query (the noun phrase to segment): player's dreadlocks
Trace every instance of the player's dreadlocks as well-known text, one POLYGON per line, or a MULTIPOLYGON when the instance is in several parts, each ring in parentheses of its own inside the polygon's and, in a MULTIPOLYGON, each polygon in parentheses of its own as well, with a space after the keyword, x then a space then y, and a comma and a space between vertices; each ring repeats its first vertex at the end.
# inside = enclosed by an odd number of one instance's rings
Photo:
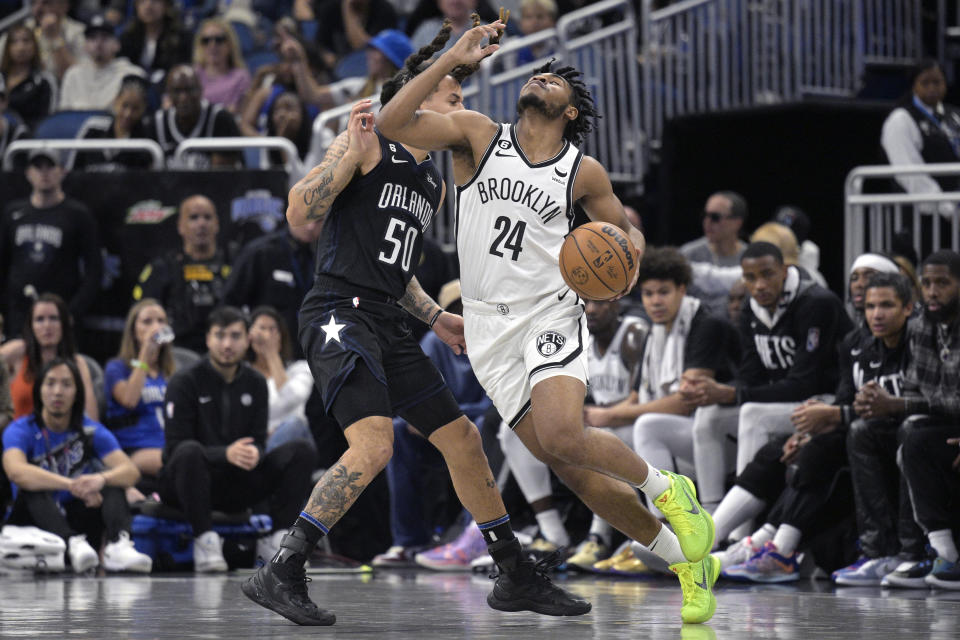
MULTIPOLYGON (((452 24, 449 19, 445 19, 439 31, 431 43, 423 47, 409 56, 405 61, 403 67, 389 80, 384 83, 381 91, 380 98, 381 105, 386 105, 403 86, 428 67, 434 55, 443 49, 451 36, 452 24)), ((476 71, 479 67, 479 63, 468 65, 459 65, 451 71, 450 75, 460 84, 476 71)), ((474 13, 471 17, 473 21, 473 26, 481 25, 481 20, 478 14, 474 13)))
POLYGON ((597 110, 592 95, 586 85, 580 79, 582 75, 578 70, 571 66, 558 67, 556 70, 551 68, 556 59, 552 59, 540 68, 534 70, 534 74, 549 73, 563 78, 571 88, 572 97, 570 102, 578 110, 579 114, 577 118, 567 123, 563 133, 563 138, 576 145, 581 145, 587 133, 594 130, 597 118, 602 117, 597 110))

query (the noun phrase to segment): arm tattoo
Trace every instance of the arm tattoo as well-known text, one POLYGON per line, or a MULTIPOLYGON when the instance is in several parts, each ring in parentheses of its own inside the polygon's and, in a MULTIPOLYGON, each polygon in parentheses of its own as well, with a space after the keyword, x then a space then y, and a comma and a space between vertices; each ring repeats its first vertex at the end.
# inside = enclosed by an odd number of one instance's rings
POLYGON ((341 160, 348 149, 349 143, 347 136, 342 135, 337 138, 328 150, 316 173, 306 178, 294 186, 294 190, 300 195, 306 208, 306 221, 321 220, 325 218, 331 204, 336 197, 347 185, 356 173, 353 169, 342 165, 341 160))
POLYGON ((313 490, 309 499, 305 511, 328 527, 332 527, 350 507, 365 488, 367 481, 361 479, 363 473, 355 471, 351 472, 342 463, 338 463, 326 472, 313 490))
POLYGON ((413 316, 428 324, 439 309, 440 307, 422 288, 417 279, 414 276, 410 281, 403 296, 398 302, 400 306, 413 316))

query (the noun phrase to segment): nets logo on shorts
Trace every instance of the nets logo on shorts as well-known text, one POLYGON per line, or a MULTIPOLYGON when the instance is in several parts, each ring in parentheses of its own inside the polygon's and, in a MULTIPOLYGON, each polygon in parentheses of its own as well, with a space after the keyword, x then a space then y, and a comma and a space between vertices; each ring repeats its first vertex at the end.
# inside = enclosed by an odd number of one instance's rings
POLYGON ((562 349, 566 341, 565 336, 553 331, 548 331, 539 335, 536 340, 536 346, 538 351, 542 356, 547 357, 552 356, 562 349))

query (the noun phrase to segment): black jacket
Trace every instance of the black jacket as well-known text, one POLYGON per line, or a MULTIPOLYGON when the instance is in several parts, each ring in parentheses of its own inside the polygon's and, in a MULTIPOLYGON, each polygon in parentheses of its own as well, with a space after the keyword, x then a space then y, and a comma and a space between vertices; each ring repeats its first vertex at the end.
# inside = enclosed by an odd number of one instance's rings
POLYGON ((840 379, 836 393, 835 404, 841 407, 843 424, 848 426, 857 416, 852 406, 856 393, 867 382, 875 380, 890 394, 898 397, 903 395, 902 390, 903 375, 909 355, 905 327, 899 345, 893 349, 886 347, 882 340, 874 337, 864 325, 848 333, 841 344, 839 351, 839 363, 840 379))
POLYGON ((840 341, 853 327, 838 296, 808 280, 800 278, 796 294, 770 328, 756 314, 752 304, 745 304, 740 320, 742 358, 737 377, 737 404, 748 402, 799 402, 821 393, 834 393, 838 380, 838 361, 837 348, 840 341))
POLYGON ((176 373, 168 383, 164 404, 166 441, 163 453, 164 462, 169 461, 178 446, 185 441, 196 441, 203 445, 206 459, 214 463, 226 463, 226 448, 242 437, 251 437, 263 456, 267 432, 268 414, 268 393, 265 377, 242 362, 234 379, 229 383, 214 369, 208 358, 203 358, 187 368, 176 373))

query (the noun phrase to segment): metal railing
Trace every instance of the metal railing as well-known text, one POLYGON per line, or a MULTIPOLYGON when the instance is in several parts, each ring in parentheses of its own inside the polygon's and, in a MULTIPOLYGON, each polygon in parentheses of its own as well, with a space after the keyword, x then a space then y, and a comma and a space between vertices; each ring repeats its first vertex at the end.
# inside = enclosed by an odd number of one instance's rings
POLYGON ((81 151, 142 151, 149 154, 152 159, 151 169, 160 169, 164 167, 164 154, 162 149, 156 141, 149 139, 106 139, 102 140, 51 139, 47 140, 22 140, 14 142, 7 148, 3 158, 3 170, 8 171, 14 168, 14 157, 20 153, 26 153, 36 149, 68 150, 81 151))
POLYGON ((173 166, 186 166, 185 155, 192 152, 241 151, 248 149, 269 149, 278 150, 284 153, 284 169, 290 176, 293 183, 304 174, 304 169, 299 157, 298 150, 291 140, 284 137, 274 136, 262 136, 258 137, 227 137, 205 138, 192 138, 184 140, 177 146, 172 161, 173 166))
POLYGON ((912 64, 922 55, 920 3, 915 0, 687 0, 653 11, 653 0, 643 0, 643 90, 644 130, 653 147, 659 147, 665 121, 679 115, 794 100, 804 95, 851 96, 859 89, 866 64, 912 64))
POLYGON ((933 176, 953 176, 960 179, 960 163, 891 166, 887 165, 855 167, 847 176, 845 186, 844 273, 848 273, 850 267, 857 256, 868 251, 889 251, 892 247, 894 234, 902 230, 909 230, 916 254, 922 256, 941 248, 949 248, 960 252, 960 191, 917 194, 895 193, 864 193, 865 183, 870 180, 892 180, 899 176, 923 174, 933 176))
POLYGON ((15 24, 19 23, 32 15, 31 7, 30 7, 28 2, 24 7, 10 14, 1 20, 0 21, 0 33, 4 32, 15 24))

